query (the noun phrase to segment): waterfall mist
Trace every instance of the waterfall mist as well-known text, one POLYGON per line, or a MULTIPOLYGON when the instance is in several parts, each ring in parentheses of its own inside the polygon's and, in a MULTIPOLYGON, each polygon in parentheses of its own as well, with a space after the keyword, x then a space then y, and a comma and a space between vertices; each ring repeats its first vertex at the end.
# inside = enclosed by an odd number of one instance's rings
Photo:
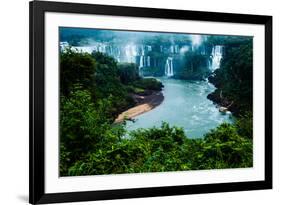
POLYGON ((61 28, 61 39, 60 46, 62 50, 69 46, 81 52, 85 52, 89 53, 96 52, 100 52, 110 56, 120 63, 134 63, 138 66, 140 75, 143 76, 151 75, 173 77, 185 67, 185 62, 186 56, 196 53, 203 56, 208 56, 206 59, 206 69, 213 71, 219 68, 221 60, 223 56, 223 46, 219 45, 213 45, 211 49, 206 49, 206 42, 209 36, 196 34, 183 34, 148 32, 126 31, 104 30, 95 29, 61 28))

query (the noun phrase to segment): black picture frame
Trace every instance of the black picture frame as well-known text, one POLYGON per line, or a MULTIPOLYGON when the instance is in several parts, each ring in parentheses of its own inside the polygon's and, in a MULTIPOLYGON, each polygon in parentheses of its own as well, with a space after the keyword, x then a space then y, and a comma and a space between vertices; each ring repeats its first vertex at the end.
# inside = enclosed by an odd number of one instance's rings
POLYGON ((29 193, 29 203, 35 204, 98 200, 147 197, 174 195, 223 192, 249 190, 272 189, 272 16, 238 14, 207 12, 146 8, 84 4, 55 2, 37 1, 32 1, 29 8, 30 16, 30 78, 30 131, 30 140, 29 193), (44 64, 44 16, 46 12, 78 13, 85 14, 110 15, 119 16, 142 17, 169 19, 196 20, 201 21, 255 24, 264 25, 265 29, 265 110, 265 180, 261 181, 253 181, 229 183, 190 185, 161 187, 145 188, 125 189, 101 191, 91 191, 64 193, 51 193, 46 194, 45 191, 44 138, 45 129, 44 124, 45 110, 45 103, 44 64))

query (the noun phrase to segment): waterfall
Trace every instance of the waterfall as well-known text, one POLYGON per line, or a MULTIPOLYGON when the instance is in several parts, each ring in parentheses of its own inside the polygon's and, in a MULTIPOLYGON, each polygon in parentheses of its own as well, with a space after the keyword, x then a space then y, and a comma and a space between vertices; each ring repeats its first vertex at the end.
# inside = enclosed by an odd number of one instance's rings
POLYGON ((211 71, 213 71, 219 68, 220 68, 221 58, 222 60, 223 54, 223 46, 219 45, 215 45, 215 47, 214 45, 212 49, 211 60, 210 67, 209 67, 211 71))
POLYGON ((179 45, 175 45, 175 53, 179 53, 179 45))
POLYGON ((150 67, 150 56, 147 56, 147 67, 150 67))
POLYGON ((139 66, 140 68, 144 67, 144 56, 142 56, 144 55, 140 56, 140 61, 139 66))
POLYGON ((143 44, 141 47, 141 55, 144 56, 145 55, 145 51, 144 46, 143 44))
MULTIPOLYGON (((73 48, 78 50, 80 52, 88 52, 86 53, 98 52, 106 54, 114 58, 119 62, 137 63, 136 62, 137 55, 138 56, 145 56, 145 47, 141 45, 139 52, 138 51, 138 46, 132 43, 125 45, 120 44, 114 45, 106 43, 99 43, 95 42, 91 45, 87 46, 73 46, 73 48)), ((151 46, 147 49, 149 50, 152 49, 151 46)), ((65 43, 61 44, 65 46, 65 43)))
POLYGON ((109 51, 109 55, 113 55, 113 50, 112 46, 108 47, 110 48, 109 51))
POLYGON ((173 76, 174 74, 174 67, 173 58, 171 58, 171 67, 170 76, 173 76))
POLYGON ((139 54, 140 54, 139 69, 139 74, 142 75, 141 68, 143 68, 145 65, 145 50, 144 52, 145 48, 144 50, 144 45, 141 45, 139 54))
MULTIPOLYGON (((87 46, 79 46, 73 47, 82 52, 86 52, 90 53, 95 52, 99 52, 104 53, 114 58, 117 62, 124 63, 136 63, 139 69, 140 74, 150 75, 151 67, 156 67, 160 66, 165 75, 169 77, 174 76, 174 67, 176 62, 177 64, 179 60, 178 56, 181 55, 189 49, 190 49, 190 45, 181 45, 174 43, 167 45, 159 45, 159 47, 155 47, 155 45, 142 44, 138 44, 133 42, 129 42, 119 43, 113 44, 109 42, 91 42, 91 44, 87 46), (165 59, 153 56, 155 50, 169 56, 169 57, 165 59), (143 68, 149 68, 145 70, 145 74, 143 68)), ((217 57, 216 50, 220 49, 219 47, 214 50, 214 62, 212 65, 215 65, 215 60, 217 57)), ((67 44, 66 42, 62 42, 60 47, 64 48, 67 44)), ((209 67, 211 70, 211 64, 209 67)), ((210 64, 212 62, 210 59, 210 64)))
POLYGON ((125 61, 127 62, 134 63, 136 62, 136 58, 137 54, 136 46, 132 44, 128 44, 130 45, 126 45, 125 48, 125 61))
POLYGON ((118 47, 114 47, 113 50, 113 54, 111 56, 115 58, 117 61, 117 62, 121 62, 121 52, 118 47))
POLYGON ((181 55, 182 55, 189 51, 190 50, 190 46, 186 45, 185 45, 183 46, 179 49, 180 56, 181 55))
POLYGON ((127 45, 125 47, 125 58, 126 62, 131 62, 131 56, 130 47, 131 46, 127 45))
POLYGON ((170 48, 170 52, 173 53, 179 53, 179 45, 171 45, 170 48))
POLYGON ((174 46, 172 44, 170 47, 170 52, 173 53, 174 53, 174 46))
POLYGON ((165 75, 168 77, 170 77, 174 75, 173 66, 173 59, 172 57, 168 57, 166 61, 165 68, 165 75))

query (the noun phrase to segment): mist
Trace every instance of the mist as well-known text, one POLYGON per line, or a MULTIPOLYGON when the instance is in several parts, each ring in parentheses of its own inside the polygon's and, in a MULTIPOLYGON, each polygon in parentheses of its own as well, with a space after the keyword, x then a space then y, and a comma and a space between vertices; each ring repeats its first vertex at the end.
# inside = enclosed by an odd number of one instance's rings
POLYGON ((182 44, 186 44, 196 46, 200 46, 204 38, 200 35, 176 33, 156 32, 133 31, 113 30, 96 29, 82 28, 60 28, 60 41, 65 41, 71 44, 75 44, 75 46, 79 45, 90 46, 94 45, 98 43, 123 44, 142 44, 148 42, 154 42, 158 41, 167 45, 182 44))

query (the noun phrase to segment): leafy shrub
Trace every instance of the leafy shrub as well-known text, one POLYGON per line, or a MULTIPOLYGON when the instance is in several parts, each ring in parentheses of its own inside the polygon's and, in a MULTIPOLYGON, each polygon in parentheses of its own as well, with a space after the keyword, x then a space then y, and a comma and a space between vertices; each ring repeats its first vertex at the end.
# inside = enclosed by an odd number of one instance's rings
POLYGON ((238 117, 235 123, 235 125, 239 134, 240 135, 244 137, 252 139, 253 135, 253 116, 252 112, 247 112, 243 115, 240 115, 240 117, 238 117))
POLYGON ((149 172, 177 171, 184 170, 213 169, 252 167, 252 141, 238 135, 235 126, 228 124, 223 124, 216 129, 207 134, 204 139, 188 139, 181 128, 174 127, 170 127, 167 123, 163 123, 160 128, 140 129, 133 131, 125 138, 121 138, 121 140, 109 147, 89 152, 85 159, 77 161, 69 170, 68 175, 87 175, 128 173, 149 172))
POLYGON ((132 85, 139 88, 150 90, 155 90, 159 91, 162 90, 163 86, 163 84, 161 82, 154 78, 143 78, 139 80, 133 82, 132 85))
POLYGON ((199 170, 202 166, 203 169, 230 168, 252 167, 252 141, 239 135, 235 126, 228 124, 224 123, 215 129, 206 134, 204 139, 201 145, 202 149, 201 153, 203 154, 200 158, 198 166, 199 170))

